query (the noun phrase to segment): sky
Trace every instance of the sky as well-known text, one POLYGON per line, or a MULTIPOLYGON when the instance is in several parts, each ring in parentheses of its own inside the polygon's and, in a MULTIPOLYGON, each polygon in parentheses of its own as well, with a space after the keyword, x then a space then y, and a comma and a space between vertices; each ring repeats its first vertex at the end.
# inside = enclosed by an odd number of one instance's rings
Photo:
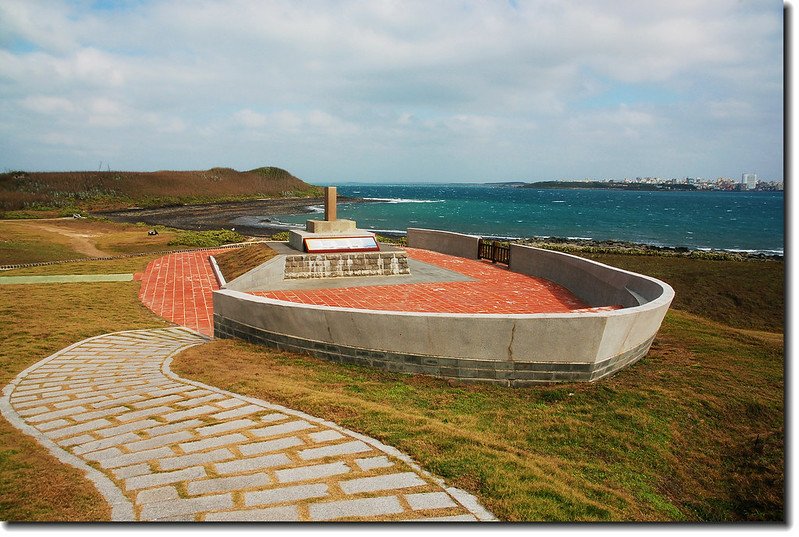
POLYGON ((0 170, 196 170, 220 166, 243 170, 276 165, 311 183, 362 182, 475 182, 652 177, 740 178, 743 172, 755 172, 761 180, 783 180, 783 3, 770 0, 652 0, 418 1, 210 1, 113 1, 1 0, 0 5, 0 170))

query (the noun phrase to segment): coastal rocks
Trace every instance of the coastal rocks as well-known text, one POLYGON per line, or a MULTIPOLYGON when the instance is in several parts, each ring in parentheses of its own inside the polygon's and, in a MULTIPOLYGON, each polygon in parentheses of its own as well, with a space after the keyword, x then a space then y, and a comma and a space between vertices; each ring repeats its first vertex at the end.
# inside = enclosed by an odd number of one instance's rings
POLYGON ((534 237, 532 238, 512 241, 524 245, 576 254, 598 253, 633 255, 650 255, 697 258, 697 259, 742 261, 747 260, 783 260, 783 256, 759 252, 733 252, 721 250, 693 250, 683 246, 671 247, 634 243, 611 240, 600 241, 588 239, 575 239, 559 237, 534 237))

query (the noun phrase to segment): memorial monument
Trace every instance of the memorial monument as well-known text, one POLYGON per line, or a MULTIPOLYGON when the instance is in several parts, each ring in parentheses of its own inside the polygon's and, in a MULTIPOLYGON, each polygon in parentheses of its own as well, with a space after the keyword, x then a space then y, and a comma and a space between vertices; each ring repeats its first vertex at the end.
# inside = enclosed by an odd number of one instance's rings
POLYGON ((301 252, 316 253, 359 252, 373 252, 381 250, 376 241, 375 234, 365 230, 357 229, 355 221, 337 218, 336 211, 337 194, 336 187, 324 187, 324 220, 307 220, 305 231, 293 230, 289 232, 289 246, 301 252))

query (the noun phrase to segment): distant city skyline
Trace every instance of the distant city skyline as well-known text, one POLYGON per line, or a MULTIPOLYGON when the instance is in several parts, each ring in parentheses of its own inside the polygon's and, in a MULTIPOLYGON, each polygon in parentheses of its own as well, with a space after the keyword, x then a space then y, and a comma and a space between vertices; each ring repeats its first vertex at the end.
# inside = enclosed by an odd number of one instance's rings
POLYGON ((330 2, 284 1, 74 1, 2 0, 0 8, 0 168, 36 171, 202 169, 219 166, 244 170, 266 165, 279 166, 314 184, 353 182, 453 182, 534 181, 585 178, 601 180, 641 177, 739 178, 753 172, 759 181, 784 182, 783 4, 769 0, 736 2, 730 0, 554 3, 545 1, 330 2))

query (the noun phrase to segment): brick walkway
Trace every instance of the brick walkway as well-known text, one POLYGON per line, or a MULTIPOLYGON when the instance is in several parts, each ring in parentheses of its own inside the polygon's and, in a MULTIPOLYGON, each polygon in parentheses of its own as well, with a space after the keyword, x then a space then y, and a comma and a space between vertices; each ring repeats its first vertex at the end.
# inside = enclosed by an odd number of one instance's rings
MULTIPOLYGON (((615 309, 617 307, 589 308, 564 287, 549 281, 511 272, 503 266, 484 261, 469 260, 424 250, 407 248, 408 255, 415 259, 469 276, 475 281, 445 282, 334 288, 298 291, 273 291, 252 293, 260 296, 301 303, 353 308, 393 311, 508 314, 577 312, 615 309)), ((219 288, 207 257, 224 250, 170 254, 152 261, 141 276, 140 300, 149 308, 161 317, 209 336, 213 336, 213 313, 212 292, 219 288)))
POLYGON ((469 276, 475 281, 425 283, 293 291, 252 292, 259 296, 300 303, 377 310, 422 312, 518 314, 533 313, 563 313, 577 310, 590 311, 585 304, 564 287, 549 281, 511 272, 502 266, 483 261, 472 260, 450 256, 425 250, 406 248, 409 257, 469 276))
POLYGON ((37 439, 59 459, 84 471, 110 503, 114 520, 213 521, 264 520, 490 520, 494 518, 468 494, 450 487, 423 471, 401 453, 372 439, 309 415, 183 379, 168 371, 172 354, 207 340, 180 327, 113 333, 81 341, 28 368, 3 390, 0 409, 11 423, 37 439))
POLYGON ((209 336, 213 336, 213 311, 212 292, 219 288, 208 259, 210 256, 226 250, 206 251, 170 254, 150 262, 142 275, 139 299, 156 314, 173 322, 209 336))

